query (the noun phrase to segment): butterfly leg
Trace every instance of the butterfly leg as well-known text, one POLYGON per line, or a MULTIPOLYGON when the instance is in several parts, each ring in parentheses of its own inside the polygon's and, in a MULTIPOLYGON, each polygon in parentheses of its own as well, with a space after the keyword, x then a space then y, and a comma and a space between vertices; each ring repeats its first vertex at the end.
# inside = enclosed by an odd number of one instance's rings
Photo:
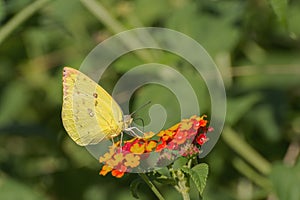
POLYGON ((120 150, 122 153, 122 148, 123 136, 123 132, 121 132, 120 135, 121 135, 120 138, 120 150))
POLYGON ((125 131, 129 131, 132 135, 138 138, 144 138, 140 136, 133 130, 135 130, 140 133, 144 135, 144 132, 143 132, 136 127, 130 127, 126 129, 125 130, 125 131))
POLYGON ((111 139, 112 140, 113 148, 115 145, 113 136, 111 139))
POLYGON ((133 131, 133 129, 136 130, 144 135, 144 132, 139 129, 136 127, 131 127, 132 129, 133 131))

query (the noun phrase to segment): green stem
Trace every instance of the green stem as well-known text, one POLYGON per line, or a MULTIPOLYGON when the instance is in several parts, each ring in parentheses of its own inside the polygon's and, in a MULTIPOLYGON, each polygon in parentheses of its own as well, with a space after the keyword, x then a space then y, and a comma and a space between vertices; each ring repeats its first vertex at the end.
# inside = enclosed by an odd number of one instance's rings
POLYGON ((30 17, 36 12, 42 8, 49 0, 38 0, 26 7, 17 14, 8 22, 0 29, 0 45, 14 30, 30 17))
POLYGON ((189 192, 190 188, 187 185, 187 181, 186 177, 185 177, 183 172, 181 170, 177 170, 179 171, 176 171, 176 176, 178 180, 178 185, 176 186, 175 187, 180 194, 181 192, 181 194, 183 198, 183 200, 190 200, 189 192))
POLYGON ((146 183, 155 194, 159 200, 164 200, 163 196, 161 194, 155 186, 149 179, 146 174, 142 173, 139 173, 139 175, 146 183))
POLYGON ((264 174, 267 175, 270 173, 271 169, 271 164, 256 151, 236 133, 233 129, 229 127, 225 127, 223 133, 222 132, 222 137, 227 144, 237 153, 239 154, 253 166, 259 171, 264 174))
POLYGON ((190 200, 189 193, 187 192, 182 192, 181 195, 182 193, 183 200, 190 200))

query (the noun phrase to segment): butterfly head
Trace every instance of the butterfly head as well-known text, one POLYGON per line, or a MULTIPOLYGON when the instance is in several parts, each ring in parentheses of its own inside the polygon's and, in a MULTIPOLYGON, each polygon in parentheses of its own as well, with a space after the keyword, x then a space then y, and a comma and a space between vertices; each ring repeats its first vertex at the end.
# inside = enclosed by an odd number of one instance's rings
POLYGON ((123 129, 125 130, 125 129, 129 128, 133 120, 132 116, 131 118, 132 115, 124 115, 124 125, 123 129))

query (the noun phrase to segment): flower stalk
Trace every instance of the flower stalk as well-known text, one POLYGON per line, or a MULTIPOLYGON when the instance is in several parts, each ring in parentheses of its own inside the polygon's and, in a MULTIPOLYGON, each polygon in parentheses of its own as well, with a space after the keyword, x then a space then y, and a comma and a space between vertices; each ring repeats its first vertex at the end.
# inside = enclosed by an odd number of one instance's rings
POLYGON ((143 173, 139 173, 139 175, 150 188, 159 200, 164 200, 163 196, 161 194, 156 187, 150 180, 147 176, 147 175, 143 173))
POLYGON ((176 172, 175 173, 178 180, 178 184, 175 187, 178 192, 182 195, 183 199, 184 200, 190 200, 189 191, 190 189, 188 185, 187 179, 184 174, 181 170, 176 170, 176 172))

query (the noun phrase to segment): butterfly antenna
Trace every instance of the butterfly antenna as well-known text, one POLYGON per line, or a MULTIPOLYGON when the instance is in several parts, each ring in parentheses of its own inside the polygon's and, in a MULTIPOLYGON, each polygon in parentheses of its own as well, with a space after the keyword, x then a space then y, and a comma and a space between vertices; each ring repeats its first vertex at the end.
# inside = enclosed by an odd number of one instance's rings
POLYGON ((141 120, 143 129, 143 133, 144 131, 144 120, 141 118, 136 118, 133 120, 137 121, 135 120, 141 120))
POLYGON ((136 112, 140 110, 151 103, 151 101, 148 101, 148 102, 138 108, 129 115, 132 116, 136 113, 136 112))

